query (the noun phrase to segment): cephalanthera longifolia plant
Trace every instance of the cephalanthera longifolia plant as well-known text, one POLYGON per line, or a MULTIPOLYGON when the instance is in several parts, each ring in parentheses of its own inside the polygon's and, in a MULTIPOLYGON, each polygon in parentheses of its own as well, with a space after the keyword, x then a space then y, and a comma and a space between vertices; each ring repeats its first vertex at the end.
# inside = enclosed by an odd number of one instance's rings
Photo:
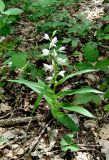
MULTIPOLYGON (((58 41, 56 35, 55 37, 56 32, 55 30, 50 38, 48 34, 45 34, 43 38, 50 42, 48 49, 43 49, 42 52, 42 56, 43 56, 49 60, 49 64, 42 64, 44 65, 44 69, 47 74, 47 78, 45 78, 45 81, 39 80, 39 78, 37 82, 34 82, 22 79, 16 80, 10 80, 11 82, 15 82, 19 83, 24 84, 30 88, 34 91, 38 93, 39 95, 35 103, 35 106, 33 111, 35 111, 39 105, 40 102, 43 97, 44 97, 50 108, 52 114, 54 118, 64 125, 66 127, 72 131, 79 131, 78 127, 75 123, 70 117, 69 115, 64 112, 64 110, 66 110, 76 112, 92 118, 95 118, 91 113, 81 106, 75 105, 73 103, 65 102, 67 103, 62 102, 62 97, 70 95, 78 94, 89 93, 101 94, 103 93, 95 89, 89 88, 88 87, 84 88, 69 90, 62 90, 57 93, 56 91, 57 87, 63 83, 70 78, 71 78, 78 75, 95 71, 96 70, 85 70, 79 71, 65 76, 66 72, 63 68, 63 66, 66 65, 67 61, 67 58, 62 58, 60 57, 60 53, 64 55, 65 51, 65 47, 63 46, 59 48, 57 47, 57 43, 58 41), (63 77, 60 79, 58 78, 63 77)), ((71 141, 71 137, 67 136, 66 137, 68 138, 64 138, 61 142, 61 146, 62 144, 64 145, 70 142, 71 146, 72 145, 71 141)), ((62 150, 65 150, 65 146, 64 149, 62 150)))

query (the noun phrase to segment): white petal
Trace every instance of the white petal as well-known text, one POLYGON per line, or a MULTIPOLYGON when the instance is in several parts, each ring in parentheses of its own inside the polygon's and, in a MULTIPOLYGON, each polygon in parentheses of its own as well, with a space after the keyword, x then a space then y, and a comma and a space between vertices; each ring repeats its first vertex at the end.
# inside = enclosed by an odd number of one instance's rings
POLYGON ((58 42, 57 37, 54 37, 51 42, 53 43, 57 43, 58 42))
POLYGON ((50 39, 48 34, 44 34, 44 37, 43 38, 47 40, 51 40, 50 39))
POLYGON ((44 64, 42 65, 44 65, 44 69, 45 71, 49 71, 52 72, 53 70, 53 66, 52 65, 44 64))
POLYGON ((57 74, 59 75, 63 77, 64 77, 64 73, 67 71, 62 70, 64 71, 61 71, 57 74))
POLYGON ((43 49, 42 52, 43 52, 43 56, 48 56, 50 52, 49 51, 48 49, 43 49))
POLYGON ((46 78, 47 81, 51 81, 53 77, 51 76, 46 78))
POLYGON ((51 42, 49 47, 50 49, 54 47, 56 47, 55 43, 51 42))
POLYGON ((63 46, 59 48, 59 52, 64 52, 62 53, 66 52, 63 50, 67 49, 63 46))
POLYGON ((65 64, 67 60, 68 59, 57 58, 57 60, 58 64, 62 65, 66 65, 65 64))

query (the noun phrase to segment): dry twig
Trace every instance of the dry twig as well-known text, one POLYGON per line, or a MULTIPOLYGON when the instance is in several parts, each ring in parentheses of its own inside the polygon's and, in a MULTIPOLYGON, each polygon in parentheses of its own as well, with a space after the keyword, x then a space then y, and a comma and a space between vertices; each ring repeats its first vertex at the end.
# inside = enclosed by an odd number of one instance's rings
POLYGON ((37 121, 38 123, 37 116, 33 116, 35 117, 24 117, 14 118, 4 119, 0 120, 0 127, 3 127, 15 125, 24 123, 28 123, 30 120, 33 121, 37 121))
POLYGON ((42 137, 42 136, 44 133, 46 129, 52 121, 52 118, 46 125, 43 129, 42 127, 42 131, 40 133, 39 137, 35 138, 34 139, 34 143, 30 150, 29 149, 28 156, 29 156, 34 149, 35 148, 36 148, 40 141, 42 137), (35 141, 35 139, 36 139, 36 140, 35 141))

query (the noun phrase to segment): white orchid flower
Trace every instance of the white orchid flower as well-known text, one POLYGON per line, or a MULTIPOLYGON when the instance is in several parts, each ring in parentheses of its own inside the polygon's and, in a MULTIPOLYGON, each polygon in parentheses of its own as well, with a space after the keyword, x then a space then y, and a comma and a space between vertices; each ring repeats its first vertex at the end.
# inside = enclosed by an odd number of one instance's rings
POLYGON ((64 71, 61 71, 57 74, 60 75, 62 77, 66 76, 63 74, 67 71, 62 70, 64 71))
POLYGON ((57 37, 55 37, 51 40, 50 47, 48 48, 56 47, 56 43, 58 42, 57 37))
POLYGON ((63 65, 65 65, 67 60, 68 59, 57 58, 57 60, 58 64, 63 65))
POLYGON ((41 55, 45 56, 47 56, 51 53, 50 52, 48 49, 44 49, 42 50, 43 54, 41 55))
POLYGON ((65 51, 66 47, 63 46, 59 48, 59 52, 65 53, 65 51))
POLYGON ((42 65, 44 65, 44 69, 45 71, 49 71, 52 72, 53 70, 53 66, 52 65, 44 64, 42 65))
POLYGON ((49 35, 45 33, 43 38, 47 40, 50 40, 49 35))
POLYGON ((52 43, 57 43, 58 42, 57 37, 55 37, 52 39, 52 43))

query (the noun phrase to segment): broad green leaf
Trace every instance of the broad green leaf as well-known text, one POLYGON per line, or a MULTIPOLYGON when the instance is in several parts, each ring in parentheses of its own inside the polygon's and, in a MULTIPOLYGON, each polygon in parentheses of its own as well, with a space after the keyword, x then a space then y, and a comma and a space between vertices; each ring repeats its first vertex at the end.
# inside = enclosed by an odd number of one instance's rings
POLYGON ((77 38, 73 39, 71 43, 72 47, 74 47, 74 48, 78 46, 79 42, 79 40, 80 39, 77 38))
POLYGON ((78 63, 75 65, 77 69, 82 70, 89 69, 93 69, 94 68, 91 63, 85 62, 80 62, 82 63, 78 63))
POLYGON ((104 95, 105 100, 107 98, 109 98, 109 89, 107 89, 104 95))
POLYGON ((109 15, 106 16, 101 18, 101 20, 109 21, 109 15))
POLYGON ((104 111, 109 112, 109 104, 108 104, 104 107, 104 111))
POLYGON ((105 34, 103 38, 101 39, 109 40, 109 34, 105 34))
POLYGON ((83 48, 84 56, 87 61, 92 62, 96 62, 99 57, 99 52, 96 45, 94 44, 96 43, 91 43, 89 42, 88 44, 87 42, 83 48))
POLYGON ((88 94, 84 93, 82 94, 77 94, 75 97, 75 104, 86 104, 90 102, 91 103, 96 103, 94 104, 99 105, 101 103, 101 99, 100 96, 96 95, 92 93, 86 93, 88 94))
POLYGON ((11 27, 9 25, 5 24, 1 29, 0 27, 0 33, 2 36, 6 36, 10 34, 11 32, 11 27))
POLYGON ((5 5, 3 1, 1 0, 0 1, 0 12, 3 12, 5 8, 5 5))
POLYGON ((72 39, 70 38, 66 38, 61 42, 64 43, 68 43, 72 41, 72 39))
POLYGON ((18 68, 21 68, 25 66, 27 62, 27 54, 21 53, 17 54, 16 54, 12 56, 12 65, 18 68))
POLYGON ((70 149, 72 151, 78 151, 79 150, 79 146, 73 143, 72 139, 74 135, 73 136, 70 134, 68 134, 66 135, 62 138, 60 143, 62 151, 66 151, 70 149))
POLYGON ((95 89, 87 88, 79 88, 81 89, 68 90, 64 91, 60 91, 57 95, 59 97, 64 96, 77 94, 88 93, 93 93, 102 94, 104 93, 100 91, 95 89))
POLYGON ((109 59, 102 59, 104 60, 100 60, 96 63, 95 68, 98 69, 102 70, 107 69, 107 68, 109 65, 109 59))
POLYGON ((39 7, 37 6, 44 8, 44 9, 49 6, 53 3, 57 1, 55 0, 50 1, 52 0, 37 0, 37 2, 33 3, 32 4, 33 7, 39 7))
POLYGON ((18 15, 24 12, 22 11, 24 10, 22 10, 18 8, 11 8, 3 12, 2 13, 6 15, 18 15))
POLYGON ((108 33, 109 31, 109 25, 107 25, 104 29, 104 33, 108 33))
POLYGON ((88 117, 95 118, 95 116, 88 111, 82 107, 73 105, 68 103, 62 103, 61 105, 61 109, 62 107, 63 109, 75 112, 79 113, 88 117))
MULTIPOLYGON (((61 150, 65 152, 65 151, 70 150, 76 152, 80 149, 79 148, 78 145, 73 143, 72 145, 66 144, 68 145, 62 146, 61 144, 61 150)), ((61 143, 65 143, 65 140, 61 140, 61 143)))
POLYGON ((56 119, 66 127, 71 130, 73 131, 77 131, 78 133, 79 130, 77 126, 68 115, 55 109, 53 109, 51 110, 54 117, 56 119))
POLYGON ((66 81, 68 79, 78 75, 85 74, 83 73, 88 73, 93 72, 98 70, 88 69, 86 70, 84 70, 76 72, 64 77, 65 78, 60 79, 57 83, 57 85, 59 85, 66 81))

